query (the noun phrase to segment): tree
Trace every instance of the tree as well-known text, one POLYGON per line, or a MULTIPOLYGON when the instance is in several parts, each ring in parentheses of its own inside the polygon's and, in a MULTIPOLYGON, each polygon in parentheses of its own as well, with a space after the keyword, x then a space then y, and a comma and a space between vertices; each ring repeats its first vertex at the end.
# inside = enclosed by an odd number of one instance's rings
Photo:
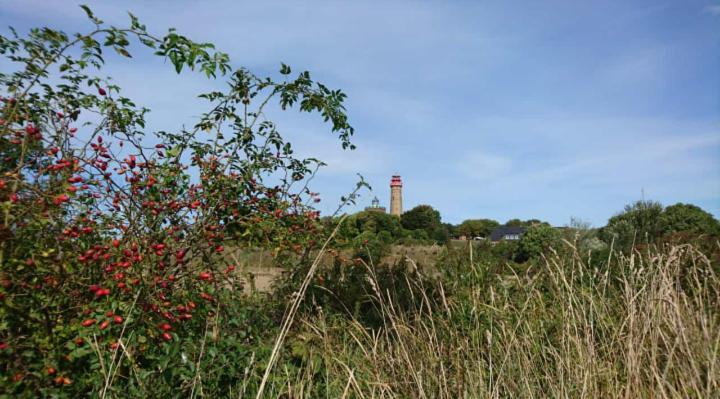
POLYGON ((659 228, 664 235, 681 232, 686 232, 694 234, 718 234, 720 231, 720 223, 711 214, 694 205, 689 204, 678 203, 674 205, 666 207, 659 217, 659 228))
POLYGON ((606 248, 608 245, 597 237, 597 229, 593 229, 590 223, 579 218, 572 216, 566 232, 570 234, 566 238, 576 243, 577 247, 582 253, 586 253, 588 251, 598 251, 606 248))
POLYGON ((355 225, 360 232, 369 231, 377 234, 383 231, 388 231, 393 239, 398 238, 402 236, 402 231, 403 227, 398 219, 392 215, 381 212, 371 211, 362 211, 353 216, 355 225))
POLYGON ((428 237, 433 237, 438 229, 442 228, 441 223, 441 219, 440 212, 428 205, 419 205, 402 214, 401 221, 403 227, 408 230, 416 230, 420 229, 425 231, 428 237))
POLYGON ((525 221, 520 220, 520 219, 515 218, 508 220, 505 224, 505 226, 520 227, 529 227, 534 225, 541 224, 548 226, 550 226, 551 225, 547 222, 542 221, 538 219, 529 219, 525 221))
POLYGON ((422 229, 416 229, 414 230, 405 230, 407 231, 410 238, 417 240, 428 240, 429 236, 426 230, 422 229))
POLYGON ((450 231, 446 225, 442 224, 441 224, 434 230, 431 236, 431 238, 435 241, 439 243, 447 243, 450 238, 450 231))
POLYGON ((505 226, 520 227, 524 227, 525 225, 525 223, 521 220, 516 218, 508 220, 505 224, 505 226))
POLYGON ((544 224, 537 224, 528 228, 528 229, 519 241, 517 256, 517 260, 521 262, 540 256, 543 253, 550 247, 556 247, 560 244, 561 234, 554 228, 544 224))
POLYGON ((614 239, 616 247, 625 248, 630 247, 633 243, 646 242, 651 242, 662 235, 662 229, 660 223, 660 217, 663 212, 663 208, 660 203, 652 201, 636 201, 635 203, 626 205, 622 212, 610 218, 607 225, 603 229, 602 233, 608 243, 614 239))
POLYGON ((462 222, 456 229, 457 234, 463 235, 469 237, 489 237, 493 230, 500 225, 497 221, 490 219, 469 219, 462 222))
POLYGON ((529 219, 523 222, 524 226, 529 227, 535 225, 542 224, 547 226, 551 226, 548 222, 542 221, 538 219, 529 219))
POLYGON ((442 223, 442 225, 445 229, 447 232, 449 236, 454 236, 457 234, 456 227, 450 223, 442 223))

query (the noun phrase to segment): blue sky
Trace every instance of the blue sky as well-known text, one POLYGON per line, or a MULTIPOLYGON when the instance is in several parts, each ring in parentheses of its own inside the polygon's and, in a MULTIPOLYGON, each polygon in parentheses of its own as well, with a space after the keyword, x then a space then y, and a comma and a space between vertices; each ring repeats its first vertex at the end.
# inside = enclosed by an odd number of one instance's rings
MULTIPOLYGON (((449 1, 386 1, 371 2, 177 1, 87 1, 101 18, 118 25, 126 22, 129 9, 156 34, 172 26, 195 40, 212 42, 230 55, 234 65, 248 67, 259 75, 276 75, 281 61, 291 65, 295 71, 309 70, 316 79, 348 93, 348 112, 356 129, 357 151, 343 151, 317 117, 292 112, 270 115, 303 155, 320 157, 329 164, 314 181, 314 189, 322 193, 321 211, 334 210, 340 196, 351 190, 360 172, 375 188, 360 199, 359 207, 367 206, 374 195, 388 205, 390 175, 403 175, 405 207, 428 203, 441 211, 444 221, 456 223, 468 218, 538 218, 563 226, 573 215, 600 227, 626 204, 643 197, 665 203, 690 202, 720 216, 720 1, 449 1)), ((163 60, 140 56, 129 62, 114 63, 105 70, 123 88, 126 95, 151 108, 150 128, 168 130, 191 124, 203 108, 194 95, 220 86, 194 74, 175 75, 163 60)), ((21 2, 0 0, 0 31, 6 34, 8 24, 24 31, 33 26, 47 25, 73 32, 91 28, 75 2, 27 0, 21 2)))

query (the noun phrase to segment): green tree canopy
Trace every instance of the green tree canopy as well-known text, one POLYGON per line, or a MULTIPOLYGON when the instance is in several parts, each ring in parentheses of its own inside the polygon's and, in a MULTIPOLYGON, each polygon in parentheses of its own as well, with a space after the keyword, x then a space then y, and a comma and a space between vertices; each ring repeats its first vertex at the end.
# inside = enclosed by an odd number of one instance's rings
POLYGON ((518 227, 525 226, 524 222, 521 220, 516 218, 508 220, 505 224, 505 226, 509 226, 518 227))
POLYGON ((497 221, 490 219, 469 219, 462 222, 456 229, 456 233, 462 235, 470 237, 488 237, 494 229, 501 225, 497 221))
POLYGON ((529 227, 534 225, 541 224, 548 226, 550 226, 550 224, 546 222, 542 221, 538 219, 529 219, 524 221, 520 219, 515 218, 508 220, 505 224, 505 226, 522 227, 529 227))
MULTIPOLYGON (((355 238, 367 232, 374 236, 384 231, 388 233, 393 240, 404 236, 405 232, 397 218, 383 212, 369 211, 364 211, 348 216, 344 223, 340 225, 336 238, 341 245, 354 242, 355 238)), ((339 222, 340 218, 329 218, 324 221, 326 226, 332 228, 339 222)))
POLYGON ((377 234, 382 231, 386 231, 390 233, 392 237, 400 237, 404 234, 402 231, 403 227, 397 218, 383 212, 371 211, 362 211, 353 216, 352 220, 348 221, 354 223, 354 225, 359 232, 369 231, 377 234))
POLYGON ((439 211, 428 205, 419 205, 404 213, 401 217, 401 222, 403 227, 408 230, 422 230, 426 233, 427 237, 439 242, 446 242, 449 238, 449 229, 441 223, 441 217, 439 211))
POLYGON ((653 201, 636 201, 635 203, 626 205, 622 212, 610 218, 607 225, 603 230, 603 235, 607 241, 615 240, 616 245, 623 247, 627 247, 634 242, 642 242, 651 241, 657 238, 661 235, 662 231, 660 224, 660 217, 663 212, 663 208, 660 203, 653 201))
POLYGON ((659 217, 659 227, 663 234, 670 234, 678 232, 688 232, 696 234, 717 234, 720 230, 720 223, 709 213, 697 206, 690 204, 676 203, 678 204, 666 207, 659 217))
POLYGON ((437 227, 441 225, 441 217, 439 211, 428 205, 419 205, 402 214, 401 219, 402 226, 406 229, 410 230, 423 229, 430 235, 437 227))
POLYGON ((457 234, 456 228, 457 227, 450 223, 442 223, 442 225, 450 236, 457 234))
POLYGON ((522 237, 519 243, 517 255, 518 261, 524 261, 539 256, 550 247, 558 247, 560 242, 561 236, 560 232, 556 229, 546 224, 536 224, 531 226, 522 237))
POLYGON ((450 230, 444 224, 440 224, 433 232, 431 238, 434 240, 439 243, 443 243, 447 242, 450 238, 450 230))

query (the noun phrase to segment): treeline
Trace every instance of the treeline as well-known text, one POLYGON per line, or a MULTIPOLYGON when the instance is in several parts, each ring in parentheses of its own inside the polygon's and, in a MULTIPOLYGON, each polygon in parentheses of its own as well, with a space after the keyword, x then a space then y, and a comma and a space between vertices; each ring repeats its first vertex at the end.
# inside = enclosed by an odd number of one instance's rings
MULTIPOLYGON (((622 211, 611 217, 604 227, 595 228, 579 219, 573 218, 567 226, 553 227, 547 222, 536 219, 523 220, 513 219, 503 223, 487 218, 466 220, 456 225, 443 222, 439 211, 428 205, 419 205, 402 214, 400 218, 381 212, 367 210, 348 216, 339 229, 336 239, 339 245, 357 249, 357 256, 364 258, 370 256, 383 257, 390 245, 414 245, 445 244, 454 238, 464 238, 470 241, 480 237, 488 251, 506 259, 521 262, 538 256, 549 248, 558 248, 563 239, 573 242, 583 251, 600 251, 613 249, 625 251, 638 246, 668 242, 686 242, 691 239, 702 239, 710 243, 720 235, 720 223, 713 216, 696 205, 679 203, 666 207, 655 201, 638 201, 626 206, 622 211), (489 241, 491 233, 500 226, 514 226, 527 228, 519 241, 504 241, 491 245, 489 241)), ((326 223, 333 224, 339 220, 326 219, 326 223)))
MULTIPOLYGON (((440 212, 428 205, 420 205, 406 212, 400 218, 383 212, 368 210, 347 216, 341 225, 335 238, 335 244, 340 247, 356 249, 354 256, 367 260, 371 258, 378 259, 384 255, 391 245, 428 245, 434 243, 446 243, 450 238, 452 225, 442 223, 440 212)), ((327 226, 334 226, 339 222, 339 218, 325 218, 324 221, 327 226)))

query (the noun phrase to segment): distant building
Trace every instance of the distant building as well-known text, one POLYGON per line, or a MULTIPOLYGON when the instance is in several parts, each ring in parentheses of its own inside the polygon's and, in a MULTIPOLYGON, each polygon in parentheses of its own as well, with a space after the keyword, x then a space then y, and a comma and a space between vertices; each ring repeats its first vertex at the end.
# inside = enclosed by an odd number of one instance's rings
POLYGON ((381 206, 377 197, 375 197, 372 201, 371 206, 365 208, 365 211, 381 212, 384 213, 386 212, 386 208, 381 206))
POLYGON ((519 240, 522 236, 527 230, 527 228, 518 226, 501 226, 493 230, 490 236, 491 242, 496 242, 504 240, 511 241, 519 240))

